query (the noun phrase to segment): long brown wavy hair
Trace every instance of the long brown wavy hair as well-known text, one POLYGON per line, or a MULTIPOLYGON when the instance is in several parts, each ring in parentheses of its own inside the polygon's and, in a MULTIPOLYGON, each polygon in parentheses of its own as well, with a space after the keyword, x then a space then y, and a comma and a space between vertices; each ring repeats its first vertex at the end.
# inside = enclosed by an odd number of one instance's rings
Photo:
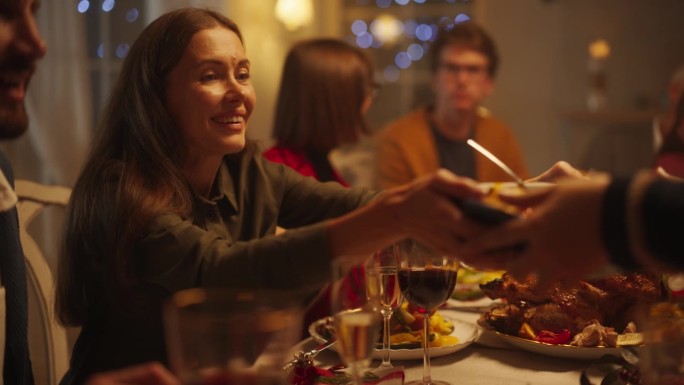
POLYGON ((65 325, 82 326, 93 313, 94 307, 114 301, 127 304, 138 284, 134 245, 142 231, 156 215, 166 211, 188 217, 193 208, 193 199, 190 187, 180 168, 186 154, 180 132, 165 106, 166 79, 170 71, 180 60, 193 35, 200 30, 223 27, 235 32, 242 42, 242 36, 236 24, 221 14, 210 10, 194 8, 183 8, 165 14, 147 26, 132 46, 124 62, 121 74, 105 109, 90 154, 72 192, 59 264, 55 311, 60 322, 65 325))
POLYGON ((373 91, 373 65, 371 59, 362 51, 341 40, 329 38, 318 38, 303 41, 294 45, 287 55, 283 69, 274 120, 273 136, 278 145, 304 151, 312 151, 323 154, 344 143, 353 143, 358 140, 360 132, 368 133, 362 110, 362 106, 373 91))

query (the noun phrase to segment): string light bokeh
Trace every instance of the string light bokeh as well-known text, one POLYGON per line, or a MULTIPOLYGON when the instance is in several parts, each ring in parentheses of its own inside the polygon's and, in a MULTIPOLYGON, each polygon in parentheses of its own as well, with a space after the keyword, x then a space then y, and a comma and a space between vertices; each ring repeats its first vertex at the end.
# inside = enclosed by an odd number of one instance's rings
POLYGON ((364 14, 369 16, 356 18, 351 21, 346 31, 351 34, 346 38, 359 47, 370 50, 378 65, 383 81, 391 83, 400 81, 402 71, 408 70, 417 62, 423 60, 431 42, 435 39, 439 27, 443 26, 448 27, 471 19, 469 12, 463 10, 465 6, 468 11, 472 0, 346 0, 347 7, 365 8, 364 14), (423 16, 417 16, 425 13, 423 8, 436 5, 446 11, 437 16, 430 14, 423 16), (449 4, 460 5, 452 7, 448 7, 449 4), (448 8, 453 8, 450 14, 448 8), (408 17, 402 16, 407 14, 412 16, 408 17))
MULTIPOLYGON (((384 87, 368 115, 371 126, 375 126, 388 119, 387 111, 407 110, 419 103, 427 103, 432 96, 429 87, 429 66, 426 59, 430 44, 435 38, 438 28, 470 20, 474 0, 340 0, 341 12, 339 16, 342 38, 369 52, 374 61, 376 69, 376 79, 384 87)), ((99 116, 99 112, 104 105, 123 61, 132 43, 144 27, 145 19, 146 0, 76 0, 74 9, 84 16, 87 27, 87 51, 89 56, 94 97, 94 116, 99 116)), ((273 4, 288 5, 296 0, 279 1, 273 4)), ((317 11, 309 25, 316 25, 317 11)), ((301 33, 302 28, 289 33, 301 33)), ((312 2, 319 8, 321 3, 312 2)))

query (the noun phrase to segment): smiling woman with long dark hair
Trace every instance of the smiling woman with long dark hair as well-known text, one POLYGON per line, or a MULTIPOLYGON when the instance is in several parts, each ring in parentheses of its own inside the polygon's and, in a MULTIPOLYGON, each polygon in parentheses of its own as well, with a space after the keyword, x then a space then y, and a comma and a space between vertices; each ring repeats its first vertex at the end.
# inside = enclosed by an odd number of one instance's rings
POLYGON ((163 15, 147 27, 132 46, 107 107, 92 150, 72 193, 63 250, 60 255, 56 313, 62 324, 82 327, 64 383, 81 383, 89 374, 152 360, 167 362, 161 323, 161 302, 174 292, 191 287, 228 287, 319 290, 330 278, 330 262, 338 257, 360 262, 374 250, 409 235, 444 252, 457 253, 462 240, 473 232, 452 202, 453 196, 479 196, 472 182, 443 171, 380 195, 361 189, 346 189, 336 183, 321 183, 301 175, 287 167, 266 161, 257 147, 245 138, 247 125, 256 102, 248 61, 239 28, 232 21, 213 11, 186 7, 163 15), (276 226, 297 228, 275 237, 276 226))

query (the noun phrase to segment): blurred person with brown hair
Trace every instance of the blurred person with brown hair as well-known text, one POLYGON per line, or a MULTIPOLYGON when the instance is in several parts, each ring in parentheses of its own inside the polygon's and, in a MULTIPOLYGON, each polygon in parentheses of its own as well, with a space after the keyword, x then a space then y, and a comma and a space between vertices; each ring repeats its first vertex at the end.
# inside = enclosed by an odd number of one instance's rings
POLYGON ((388 124, 377 136, 377 153, 378 181, 381 188, 388 188, 402 184, 440 168, 445 168, 459 175, 469 177, 479 181, 500 181, 511 179, 505 173, 466 144, 467 139, 473 139, 489 150, 507 164, 522 178, 528 178, 528 173, 516 139, 508 126, 490 115, 480 104, 494 91, 494 79, 499 63, 499 59, 495 44, 489 35, 475 23, 469 21, 440 29, 438 34, 430 49, 434 102, 431 106, 422 107, 388 124))
POLYGON ((276 145, 263 153, 269 160, 287 165, 305 176, 311 176, 322 182, 334 181, 348 187, 348 182, 341 177, 330 161, 330 152, 340 145, 357 143, 362 135, 369 133, 364 117, 371 104, 376 85, 373 80, 373 65, 371 59, 362 51, 339 39, 319 38, 299 42, 290 49, 284 65, 274 121, 273 135, 276 145))

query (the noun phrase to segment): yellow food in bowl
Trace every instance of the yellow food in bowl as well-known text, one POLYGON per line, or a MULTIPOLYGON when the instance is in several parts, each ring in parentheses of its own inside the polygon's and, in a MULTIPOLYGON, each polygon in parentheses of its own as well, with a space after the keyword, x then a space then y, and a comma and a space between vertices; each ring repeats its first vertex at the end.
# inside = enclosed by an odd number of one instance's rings
MULTIPOLYGON (((415 348, 419 348, 422 344, 422 326, 423 314, 414 307, 410 306, 408 302, 404 302, 394 313, 392 317, 391 324, 390 344, 395 348, 402 348, 406 349, 415 348)), ((458 338, 452 335, 455 327, 452 321, 445 318, 438 310, 430 315, 430 323, 428 328, 430 335, 430 347, 453 345, 458 343, 458 338)))
POLYGON ((504 270, 488 271, 483 271, 468 267, 463 267, 459 269, 457 277, 457 283, 464 284, 483 284, 499 278, 504 274, 504 270))
MULTIPOLYGON (((517 207, 507 204, 500 200, 499 193, 502 187, 502 183, 492 183, 489 188, 484 191, 486 195, 482 198, 482 202, 491 207, 493 207, 508 213, 515 215, 519 214, 519 211, 517 207)), ((519 189, 521 188, 516 185, 519 189)))
MULTIPOLYGON (((395 347, 399 347, 402 345, 408 345, 415 344, 416 348, 422 345, 422 333, 418 332, 409 333, 407 332, 402 333, 392 334, 390 337, 390 344, 395 347)), ((432 339, 428 342, 430 347, 436 347, 451 346, 459 343, 459 339, 455 336, 449 335, 431 334, 432 339)))
POLYGON ((520 210, 515 206, 506 203, 501 200, 500 196, 514 196, 527 194, 537 192, 541 190, 550 188, 554 184, 545 182, 534 182, 526 183, 524 188, 513 182, 489 182, 487 183, 481 183, 477 185, 486 195, 481 199, 485 204, 509 213, 515 215, 520 214, 520 210))

